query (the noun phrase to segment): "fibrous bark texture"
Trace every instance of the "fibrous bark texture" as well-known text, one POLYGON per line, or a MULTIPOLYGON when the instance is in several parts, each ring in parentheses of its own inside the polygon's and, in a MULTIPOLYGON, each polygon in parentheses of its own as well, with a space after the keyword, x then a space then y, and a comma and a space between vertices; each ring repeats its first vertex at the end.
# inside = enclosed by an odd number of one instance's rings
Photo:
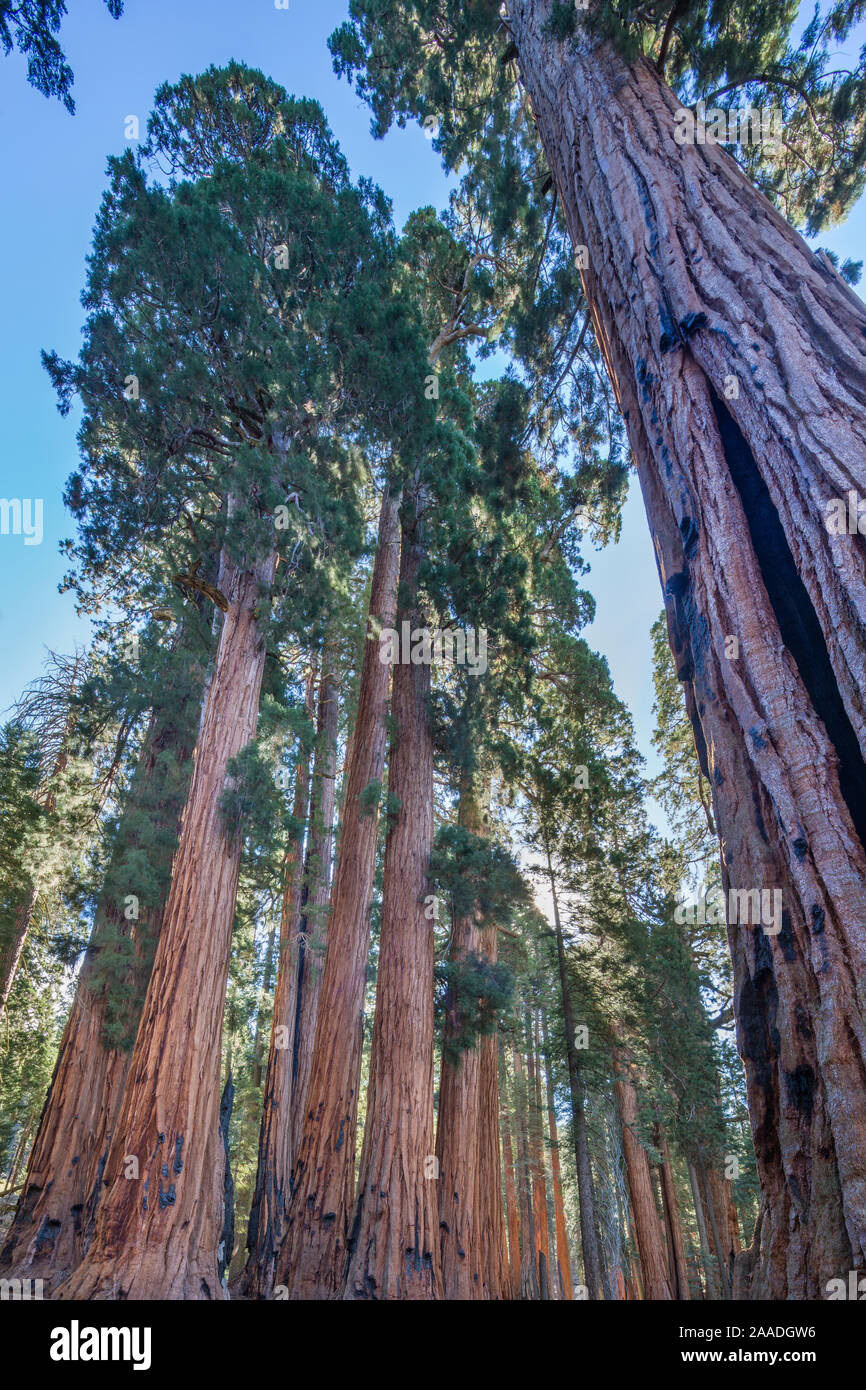
MULTIPOLYGON (((428 1299, 442 1296, 433 1137, 433 923, 425 908, 430 889, 428 873, 433 833, 433 747, 429 705, 430 667, 398 662, 393 671, 392 712, 394 731, 389 760, 389 797, 395 809, 386 842, 379 963, 365 1131, 351 1234, 345 1298, 350 1299, 428 1299)), ((422 523, 411 499, 403 506, 398 622, 409 621, 416 628, 425 624, 418 600, 418 577, 424 554, 422 523)))
POLYGON ((672 1295, 669 1280, 667 1255, 653 1190, 648 1155, 637 1133, 638 1111, 637 1096, 628 1059, 619 1050, 614 1057, 616 1093, 622 1127, 623 1150, 626 1166, 630 1199, 640 1263, 644 1297, 648 1300, 670 1300, 672 1295))
POLYGON ((370 920, 378 824, 378 803, 371 805, 363 798, 366 789, 381 787, 386 747, 386 719, 391 668, 380 661, 377 630, 394 624, 400 551, 399 498, 385 492, 380 515, 378 545, 371 585, 368 631, 362 663, 356 719, 347 764, 339 853, 335 872, 316 1033, 310 1069, 305 1122, 295 1167, 294 1187, 286 1237, 279 1260, 279 1279, 296 1298, 336 1298, 343 1293, 349 1221, 354 1193, 357 1114, 363 1043, 363 1006, 369 948, 370 920))
POLYGON ((229 762, 254 736, 265 655, 256 610, 273 581, 275 551, 252 570, 241 569, 224 553, 217 585, 227 601, 212 678, 206 697, 193 772, 161 935, 104 1177, 106 1189, 98 1211, 92 1244, 81 1265, 55 1296, 71 1299, 213 1299, 223 1297, 216 1260, 223 1223, 223 1157, 219 1126, 220 1043, 241 848, 239 834, 227 824, 221 805, 229 762))
POLYGON ((765 1205, 759 1238, 739 1285, 752 1298, 821 1298, 828 1280, 866 1261, 866 927, 863 909, 866 874, 866 553, 858 536, 832 534, 826 523, 826 502, 866 493, 866 308, 759 193, 729 154, 713 144, 678 145, 673 138, 677 100, 646 60, 629 66, 612 48, 583 34, 567 45, 542 32, 551 0, 513 0, 508 13, 522 72, 572 238, 589 253, 584 279, 597 336, 621 403, 638 469, 666 602, 670 634, 720 832, 725 889, 782 891, 782 929, 769 933, 761 921, 728 921, 735 980, 738 1047, 744 1060, 755 1150, 765 1205))
MULTIPOLYGON (((174 707, 152 713, 130 792, 130 811, 136 814, 145 803, 153 816, 146 854, 151 882, 165 885, 156 901, 141 899, 137 919, 126 919, 123 899, 112 896, 118 887, 118 860, 137 845, 136 833, 122 820, 62 1039, 51 1083, 32 1148, 22 1195, 0 1258, 2 1270, 18 1277, 42 1278, 47 1289, 63 1280, 77 1266, 89 1241, 102 1188, 102 1176, 128 1070, 131 1048, 112 1044, 107 1037, 107 1009, 118 1010, 110 999, 110 982, 95 977, 116 934, 135 938, 124 1009, 133 1035, 162 922, 187 781, 183 771, 190 765, 201 697, 201 671, 193 661, 187 690, 176 692, 174 707)), ((138 883, 133 880, 119 886, 137 896, 138 883)))

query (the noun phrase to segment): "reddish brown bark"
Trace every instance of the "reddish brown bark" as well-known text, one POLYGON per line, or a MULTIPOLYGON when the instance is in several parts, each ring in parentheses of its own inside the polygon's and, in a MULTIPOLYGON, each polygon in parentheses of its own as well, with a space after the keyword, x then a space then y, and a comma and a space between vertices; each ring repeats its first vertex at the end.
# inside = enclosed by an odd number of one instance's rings
MULTIPOLYGON (((452 1058, 449 1048, 465 1029, 458 988, 452 983, 449 989, 444 1026, 436 1146, 439 1169, 439 1221, 443 1295, 447 1299, 467 1300, 481 1297, 481 1251, 482 1231, 476 1201, 488 1199, 480 1172, 480 1098, 479 1083, 481 1038, 452 1058)), ((470 955, 479 955, 482 933, 474 910, 453 921, 449 959, 455 965, 470 955)), ((461 787, 457 823, 473 835, 482 831, 481 811, 472 784, 468 781, 461 787)))
POLYGON ((520 1283, 520 1259, 519 1218, 512 1134, 511 1104, 509 1098, 504 1052, 500 1041, 499 1048, 500 1072, 500 1119, 505 1189, 505 1202, 509 1267, 509 1283, 507 1297, 516 1298, 520 1283))
POLYGON ((653 1191, 648 1155, 637 1134, 638 1107, 637 1098, 630 1067, 623 1053, 619 1050, 614 1054, 615 1088, 622 1127, 623 1146, 636 1239, 640 1261, 644 1298, 648 1300, 669 1300, 671 1296, 668 1273, 667 1255, 653 1191))
MULTIPOLYGON (((310 796, 309 760, 302 756, 298 764, 293 804, 293 819, 298 827, 298 836, 287 848, 283 870, 279 957, 260 1129, 256 1181, 249 1217, 247 1242, 248 1256, 238 1291, 248 1298, 267 1298, 273 1290, 278 1249, 285 1230, 292 1172, 291 1124, 294 1035, 297 1014, 298 948, 303 870, 303 828, 307 820, 310 796)), ((306 711, 311 720, 314 712, 313 684, 315 675, 311 668, 306 681, 306 711)))
MULTIPOLYGON (((49 1289, 67 1276, 78 1263, 89 1240, 101 1190, 101 1178, 130 1060, 130 1048, 109 1045, 106 1039, 107 986, 93 978, 112 933, 134 935, 135 946, 126 1011, 138 1011, 163 919, 172 852, 179 831, 184 783, 182 779, 165 795, 159 773, 167 758, 181 768, 190 762, 202 684, 194 678, 170 715, 161 710, 152 714, 135 774, 130 803, 133 811, 145 798, 164 825, 161 831, 157 824, 147 852, 151 878, 167 883, 164 896, 152 903, 141 900, 139 920, 129 921, 123 915, 123 902, 107 900, 103 894, 62 1037, 52 1079, 30 1155, 23 1191, 0 1258, 3 1270, 20 1277, 42 1278, 49 1289)), ((130 848, 122 824, 117 845, 130 848)), ((137 1017, 129 1017, 129 1028, 134 1032, 137 1017)), ((105 878, 113 883, 111 866, 105 878)))
POLYGON ((318 701, 317 737, 310 804, 310 824, 298 956, 297 1011, 293 1043, 291 1126, 291 1151, 293 1165, 300 1148, 319 1004, 327 936, 336 795, 336 764, 339 704, 336 643, 325 638, 318 701))
POLYGON ((542 32, 551 0, 515 0, 508 13, 521 69, 573 242, 589 250, 584 280, 598 336, 627 421, 666 599, 670 634, 721 836, 724 888, 781 890, 785 913, 780 933, 730 922, 739 1048, 745 1064, 751 1121, 765 1212, 742 1284, 754 1298, 820 1298, 829 1280, 866 1259, 866 930, 864 926, 866 691, 866 553, 849 536, 833 536, 824 521, 827 500, 866 493, 866 309, 836 273, 815 256, 721 147, 674 142, 676 99, 647 61, 628 65, 610 47, 581 34, 567 45, 542 32), (739 656, 725 652, 730 635, 739 638, 739 656))
POLYGON ((105 1186, 90 1250, 58 1295, 67 1299, 110 1298, 214 1299, 223 1296, 216 1262, 223 1222, 222 1145, 219 1133, 220 1043, 241 847, 239 836, 226 826, 220 805, 229 760, 248 744, 255 732, 265 653, 256 615, 262 592, 272 584, 277 554, 272 553, 253 570, 239 570, 227 554, 223 554, 218 585, 227 602, 210 686, 207 692, 195 760, 163 926, 105 1174, 105 1186), (137 1158, 138 1179, 124 1176, 125 1158, 137 1158))
POLYGON ((661 1125, 655 1125, 654 1144, 662 1155, 662 1161, 658 1166, 668 1256, 669 1278, 672 1297, 677 1300, 688 1300, 690 1296, 684 1244, 668 1142, 661 1125))
POLYGON ((537 1018, 533 1009, 531 1016, 527 1010, 526 1019, 527 1052, 528 1126, 528 1153, 530 1168, 533 1217, 539 1295, 543 1300, 550 1297, 550 1258, 548 1224, 546 1179, 543 1154, 544 1144, 540 1069, 537 1042, 537 1018))
MULTIPOLYGON (((392 714, 394 725, 388 772, 389 796, 398 802, 386 841, 380 947, 365 1131, 351 1233, 345 1298, 352 1299, 428 1299, 442 1296, 433 1141, 433 927, 424 902, 430 892, 428 870, 433 834, 433 749, 429 707, 430 665, 396 664, 393 675, 392 714)), ((403 506, 398 626, 406 620, 414 629, 425 624, 418 596, 418 577, 424 554, 422 523, 412 500, 403 506)))
MULTIPOLYGON (((496 1033, 491 1033, 481 1039, 479 1051, 478 1108, 478 1179, 476 1195, 476 1207, 480 1237, 481 1295, 484 1299, 500 1300, 512 1296, 509 1273, 502 1186, 502 1169, 499 1138, 498 1047, 496 1033)), ((498 939, 495 925, 482 930, 482 951, 491 963, 495 963, 498 956, 498 939)))
POLYGON ((279 1279, 295 1298, 335 1298, 343 1291, 349 1220, 354 1192, 357 1114, 363 1043, 363 1005, 369 947, 370 915, 377 840, 377 806, 364 805, 364 790, 381 783, 385 757, 387 708, 390 668, 379 660, 378 628, 394 624, 400 544, 399 498, 386 493, 381 507, 378 547, 371 584, 368 631, 362 663, 355 727, 347 760, 346 787, 315 1041, 311 1063, 304 1129, 295 1167, 294 1190, 286 1234, 279 1261, 279 1279))
POLYGON ((718 1268, 711 1252, 707 1228, 704 1204, 697 1171, 695 1164, 690 1160, 688 1166, 690 1185, 698 1232, 700 1251, 706 1286, 706 1297, 712 1300, 720 1299, 722 1295, 718 1268))
POLYGON ((520 1278, 518 1292, 521 1299, 539 1299, 538 1265, 532 1191, 528 1115, 529 1096, 523 1056, 519 1044, 513 1046, 514 1089, 513 1094, 516 1146, 516 1172, 520 1222, 520 1278))

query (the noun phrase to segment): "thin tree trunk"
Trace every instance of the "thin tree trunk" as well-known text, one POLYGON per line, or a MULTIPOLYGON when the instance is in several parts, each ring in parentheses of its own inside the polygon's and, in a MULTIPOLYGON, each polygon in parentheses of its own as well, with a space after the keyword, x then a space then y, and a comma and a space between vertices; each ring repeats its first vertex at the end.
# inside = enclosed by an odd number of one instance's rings
MULTIPOLYGON (((439 1170, 439 1221, 443 1295, 448 1300, 466 1300, 481 1297, 481 1214, 475 1200, 484 1201, 480 1171, 479 1079, 481 1039, 473 1039, 473 1045, 452 1059, 448 1049, 465 1028, 459 992, 453 984, 449 989, 443 1039, 436 1148, 439 1170)), ((459 965, 468 955, 478 956, 481 944, 481 933, 475 909, 454 919, 449 956, 450 963, 459 965)), ((467 778, 460 790, 457 824, 476 836, 482 829, 481 809, 471 781, 467 778)))
POLYGON ((550 1135, 552 1178, 555 1218, 557 1262, 556 1267, 561 1298, 570 1301, 574 1298, 564 1205, 560 1159, 548 1027, 546 1015, 542 1010, 543 1040, 547 1099, 548 1125, 550 1135))
POLYGON ((0 950, 0 1015, 5 1011, 11 990, 23 953, 38 894, 35 886, 31 886, 25 900, 19 907, 15 915, 13 930, 9 937, 3 940, 0 950))
POLYGON ((662 1154, 662 1163, 658 1166, 667 1243, 669 1254, 669 1269, 672 1297, 677 1300, 689 1300, 690 1295, 683 1237, 678 1208, 671 1159, 667 1139, 661 1126, 657 1124, 654 1139, 655 1145, 662 1154))
POLYGON ((698 1232, 701 1256, 706 1282, 708 1299, 718 1300, 721 1296, 718 1274, 713 1263, 708 1237, 703 1200, 701 1194, 697 1171, 694 1162, 688 1161, 689 1178, 698 1232))
MULTIPOLYGON (((379 963, 365 1131, 349 1248, 346 1299, 428 1299, 442 1296, 433 1143, 433 925, 425 907, 431 888, 428 874, 433 835, 433 744, 429 705, 430 665, 401 663, 394 668, 392 704, 394 731, 389 762, 389 797, 396 805, 386 842, 379 963)), ((424 556, 423 523, 412 500, 403 505, 399 621, 414 629, 425 625, 418 597, 418 577, 424 556)))
MULTIPOLYGON (((499 1141, 498 1048, 497 1035, 493 1032, 482 1037, 479 1050, 478 1106, 478 1179, 476 1206, 480 1231, 480 1246, 482 1297, 489 1300, 500 1300, 511 1296, 502 1187, 502 1166, 499 1141)), ((495 964, 498 957, 498 937, 495 924, 482 931, 482 952, 491 964, 495 964)))
POLYGON ((666 1253, 652 1185, 648 1156, 636 1133, 637 1099, 630 1068, 622 1050, 618 1049, 614 1052, 615 1086, 622 1127, 623 1147, 643 1284, 644 1298, 648 1300, 671 1300, 666 1253))
MULTIPOLYGON (((288 846, 283 867, 283 885, 277 977, 259 1139, 256 1181, 248 1223, 246 1264, 237 1291, 248 1298, 268 1298, 273 1290, 278 1252, 285 1229, 292 1173, 291 1124, 294 1035, 297 1014, 298 948, 304 856, 303 851, 304 828, 308 820, 310 793, 310 760, 303 754, 298 761, 292 813, 298 836, 288 846)), ((311 665, 306 682, 305 703, 308 719, 313 719, 315 671, 311 665)))
POLYGON ((577 1172, 582 1254, 587 1295, 590 1300, 598 1300, 601 1295, 600 1251, 595 1228, 595 1209, 585 1110, 585 1095, 576 1043, 576 1023, 571 993, 563 932, 560 917, 555 875, 549 849, 546 856, 553 906, 559 975, 566 1039, 566 1051, 568 1064, 576 1167, 577 1172))
POLYGON ((368 631, 362 663, 355 728, 347 760, 346 789, 316 1032, 306 1104, 307 1116, 295 1167, 293 1196, 277 1276, 295 1298, 337 1298, 343 1292, 349 1221, 354 1193, 357 1116, 363 1041, 363 1007, 369 949, 370 915, 376 852, 378 799, 368 805, 363 794, 381 789, 386 747, 386 721, 390 668, 379 660, 378 629, 394 626, 400 546, 399 498, 386 492, 381 506, 378 547, 371 584, 368 631))
POLYGON ((300 1150, 322 981, 322 973, 326 944, 331 865, 334 837, 337 741, 339 710, 339 687, 336 646, 332 638, 326 637, 323 652, 318 704, 317 739, 312 782, 304 903, 300 926, 300 942, 298 957, 297 1012, 293 1043, 291 1126, 291 1153, 294 1159, 300 1150))
POLYGON ((106 1171, 106 1191, 98 1211, 92 1244, 80 1266, 60 1292, 65 1299, 110 1298, 214 1299, 223 1297, 217 1266, 217 1250, 223 1222, 222 1201, 213 1177, 220 1162, 219 1109, 220 1042, 241 851, 241 836, 226 825, 220 804, 229 762, 255 735, 265 650, 257 618, 262 589, 272 585, 277 555, 273 552, 253 570, 240 570, 224 552, 218 586, 227 601, 212 679, 207 696, 165 917, 106 1171), (123 1172, 128 1157, 137 1158, 139 1177, 133 1181, 123 1172))
POLYGON ((667 605, 669 630, 704 773, 712 784, 726 890, 781 890, 784 915, 774 934, 731 920, 738 1044, 745 1064, 754 1145, 765 1206, 760 1248, 749 1256, 749 1292, 754 1298, 818 1299, 827 1281, 866 1259, 866 1039, 864 885, 866 878, 866 558, 862 545, 826 525, 826 502, 866 493, 866 309, 838 276, 819 260, 724 150, 711 144, 678 145, 673 136, 678 101, 646 59, 629 65, 607 45, 581 31, 573 44, 542 33, 552 0, 513 0, 508 14, 522 73, 574 245, 588 248, 587 290, 597 336, 621 402, 639 475, 667 605))
POLYGON ((722 1295, 725 1300, 729 1300, 732 1296, 733 1267, 722 1235, 722 1228, 719 1221, 720 1212, 717 1211, 717 1194, 706 1166, 702 1163, 699 1168, 699 1176, 705 1199, 706 1209, 708 1213, 713 1244, 719 1266, 722 1295))
POLYGON ((521 1251, 519 1295, 521 1299, 537 1300, 539 1296, 538 1270, 529 1149, 528 1111, 529 1097, 521 1046, 518 1042, 513 1048, 515 1129, 517 1145, 517 1187, 519 1200, 521 1251))
POLYGON ((528 1109, 529 1119, 528 1132, 530 1165, 532 1184, 532 1201, 539 1289, 540 1297, 545 1301, 549 1296, 549 1270, 550 1266, 548 1230, 546 1184, 543 1157, 543 1147, 544 1143, 540 1078, 538 1060, 537 1033, 537 1018, 534 1010, 526 1012, 528 1109))
POLYGON ((516 1298, 520 1282, 520 1252, 519 1219, 512 1133, 512 1110, 509 1094, 504 1049, 500 1039, 499 1046, 500 1080, 500 1119, 505 1187, 505 1202, 509 1267, 509 1279, 508 1298, 516 1298))

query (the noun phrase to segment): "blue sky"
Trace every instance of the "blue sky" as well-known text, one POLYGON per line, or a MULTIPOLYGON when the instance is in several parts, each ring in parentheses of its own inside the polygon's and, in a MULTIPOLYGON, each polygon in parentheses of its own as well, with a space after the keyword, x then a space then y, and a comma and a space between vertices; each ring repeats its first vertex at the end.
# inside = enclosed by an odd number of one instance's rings
MULTIPOLYGON (((80 300, 93 221, 104 184, 106 155, 125 149, 124 124, 128 115, 138 115, 143 130, 155 88, 163 81, 235 58, 262 69, 294 94, 318 98, 355 174, 372 177, 392 199, 398 227, 413 209, 426 203, 444 209, 448 188, 432 146, 416 126, 374 142, 369 133, 369 114, 347 83, 334 77, 325 39, 346 16, 346 0, 291 0, 288 10, 276 10, 273 0, 127 0, 123 18, 113 22, 101 0, 75 0, 63 25, 62 44, 75 74, 75 117, 27 85, 22 57, 0 58, 0 124, 5 136, 0 165, 7 212, 0 224, 0 303, 5 331, 0 340, 0 417, 3 421, 0 496, 44 498, 44 539, 40 546, 25 546, 21 536, 0 536, 0 710, 4 710, 41 667, 46 647, 66 651, 87 640, 88 625, 75 617, 73 599, 56 591, 65 567, 57 543, 73 529, 61 501, 63 483, 76 464, 75 418, 61 419, 39 357, 43 347, 71 358, 78 352, 82 315, 80 300)), ((633 710, 641 751, 651 756, 652 699, 649 629, 662 604, 639 491, 635 480, 625 510, 621 543, 602 553, 590 552, 589 584, 599 608, 588 638, 609 660, 618 693, 633 710)), ((863 255, 866 208, 862 199, 846 226, 819 239, 844 257, 863 255)))

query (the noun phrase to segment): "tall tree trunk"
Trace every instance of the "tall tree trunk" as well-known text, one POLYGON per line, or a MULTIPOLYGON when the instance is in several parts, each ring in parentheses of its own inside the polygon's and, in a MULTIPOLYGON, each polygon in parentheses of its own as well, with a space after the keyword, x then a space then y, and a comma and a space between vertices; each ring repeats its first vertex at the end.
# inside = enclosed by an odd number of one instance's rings
POLYGON ((369 949, 370 915, 376 854, 378 801, 369 804, 364 795, 381 787, 384 765, 390 667, 379 660, 378 630, 394 625, 400 549, 399 497, 385 493, 380 512, 378 545, 370 592, 368 632, 363 655, 355 727, 347 759, 346 788, 316 1031, 307 1096, 306 1119, 295 1166, 294 1187, 287 1232, 278 1263, 278 1278, 296 1299, 333 1298, 342 1295, 355 1176, 357 1112, 363 1045, 363 1007, 369 949))
POLYGON ((165 917, 105 1174, 106 1191, 99 1207, 91 1249, 59 1294, 68 1299, 113 1298, 209 1299, 222 1297, 216 1257, 224 1215, 214 1175, 220 1163, 219 1106, 220 1043, 241 850, 240 836, 225 824, 220 804, 229 762, 254 737, 266 650, 256 616, 263 590, 271 587, 277 557, 274 551, 252 570, 240 570, 224 552, 218 586, 227 601, 213 672, 207 695, 165 917), (130 1156, 138 1161, 138 1179, 129 1179, 124 1170, 130 1156))
MULTIPOLYGON (((482 1037, 479 1049, 478 1106, 478 1174, 476 1206, 480 1236, 481 1294, 484 1299, 500 1300, 511 1296, 502 1184, 502 1165, 499 1140, 498 1051, 497 1035, 493 1032, 482 1037)), ((482 931, 482 952, 493 965, 498 957, 498 937, 495 924, 482 931)))
POLYGON ((671 1292, 668 1276, 668 1262, 652 1184, 648 1156, 636 1133, 638 1113, 636 1092, 631 1076, 631 1069, 623 1052, 619 1048, 614 1052, 615 1086, 622 1127, 623 1145, 645 1300, 671 1300, 671 1292))
POLYGON ((671 1159, 667 1139, 661 1125, 657 1124, 655 1130, 654 1143, 662 1155, 662 1162, 658 1166, 665 1226, 665 1232, 669 1255, 669 1272, 672 1297, 677 1300, 689 1300, 690 1295, 683 1237, 677 1202, 671 1159))
POLYGON ((519 1218, 512 1132, 512 1108, 509 1096, 504 1050, 500 1039, 499 1046, 500 1078, 500 1118, 505 1190, 505 1200, 509 1270, 509 1283, 507 1297, 513 1299, 517 1297, 520 1283, 520 1253, 519 1218))
POLYGON ((733 1270, 733 1261, 725 1239, 727 1228, 721 1221, 722 1213, 718 1198, 718 1189, 707 1167, 701 1162, 698 1172, 709 1220, 710 1230, 719 1268, 723 1299, 732 1298, 733 1270))
POLYGON ((276 923, 272 921, 267 939, 262 988, 259 1007, 256 1016, 256 1025, 253 1043, 252 1083, 255 1093, 260 1090, 263 1080, 263 1028, 264 1000, 270 997, 273 979, 273 963, 276 940, 276 923))
POLYGON ((19 1277, 42 1278, 49 1289, 67 1277, 80 1261, 90 1237, 102 1187, 102 1176, 130 1062, 131 1046, 163 918, 200 709, 203 675, 191 651, 187 687, 174 693, 178 702, 152 713, 131 787, 127 812, 120 825, 96 913, 93 931, 76 983, 75 991, 30 1157, 23 1192, 0 1257, 0 1268, 19 1277), (137 921, 124 916, 124 895, 139 888, 134 878, 123 884, 125 856, 140 852, 132 822, 146 805, 152 814, 146 851, 150 880, 161 886, 153 903, 142 893, 137 921), (112 937, 133 935, 135 941, 130 978, 123 981, 128 998, 122 1004, 112 998, 110 982, 99 978, 100 968, 113 949, 112 937), (115 1024, 123 1012, 130 1043, 114 1046, 109 1040, 109 1022, 115 1024))
POLYGON ((38 897, 35 885, 29 888, 26 898, 20 905, 16 912, 12 932, 6 937, 0 938, 0 1015, 5 1011, 14 980, 18 970, 38 897))
POLYGON ((548 1120, 551 1148, 551 1159, 556 1238, 556 1261, 555 1268, 558 1281, 559 1295, 563 1300, 574 1300, 562 1183, 549 1036, 546 1013, 542 1010, 543 1050, 546 1084, 548 1120))
MULTIPOLYGON (((428 873, 433 834, 433 745, 429 703, 430 666, 399 662, 393 672, 392 716, 394 725, 388 772, 389 797, 396 806, 386 842, 380 947, 365 1131, 350 1240, 346 1295, 348 1299, 428 1299, 442 1296, 433 1141, 433 924, 425 908, 430 889, 428 873)), ((413 499, 403 504, 398 624, 408 623, 411 629, 425 626, 418 595, 418 577, 424 555, 423 523, 413 499)))
POLYGON ((721 1297, 718 1271, 713 1262, 708 1237, 703 1200, 695 1164, 690 1160, 688 1164, 689 1179, 698 1232, 701 1257, 705 1277, 708 1299, 717 1300, 721 1297))
POLYGON ((337 744, 339 709, 339 686, 336 643, 326 635, 323 651, 318 703, 317 738, 311 795, 305 890, 298 957, 297 1012, 293 1043, 291 1126, 291 1150, 293 1165, 300 1148, 321 989, 326 940, 334 834, 337 744))
MULTIPOLYGON (((304 828, 307 822, 310 798, 310 769, 308 757, 303 753, 298 761, 292 815, 298 832, 287 848, 283 869, 279 956, 259 1139, 256 1181, 249 1217, 247 1240, 247 1260, 237 1291, 248 1298, 268 1298, 273 1290, 278 1252, 285 1231, 293 1165, 291 1142, 292 1082, 298 982, 298 934, 301 912, 304 828)), ((315 672, 311 665, 306 682, 305 704, 308 718, 313 721, 315 672)))
POLYGON ((536 1010, 526 1012, 528 1111, 528 1133, 532 1196, 533 1221, 535 1237, 539 1294, 543 1301, 549 1297, 549 1274, 550 1266, 546 1182, 543 1154, 544 1142, 536 1010))
POLYGON ((584 280, 599 340, 627 422, 666 598, 670 635, 720 833, 724 889, 782 890, 781 931, 731 920, 738 1044, 744 1062, 754 1143, 765 1209, 747 1283, 753 1298, 820 1298, 827 1280, 866 1260, 866 1032, 864 890, 866 875, 866 554, 852 536, 831 534, 824 509, 829 499, 866 494, 866 309, 839 277, 815 256, 724 150, 711 144, 677 145, 673 136, 677 100, 647 60, 629 65, 608 46, 581 33, 571 45, 542 32, 552 0, 511 0, 509 18, 521 69, 573 242, 589 250, 584 280))
MULTIPOLYGON (((449 1050, 465 1028, 459 989, 452 980, 449 990, 444 1026, 436 1146, 439 1171, 439 1221, 443 1295, 448 1300, 466 1300, 481 1297, 481 1243, 483 1236, 480 1211, 476 1209, 476 1197, 483 1203, 485 1196, 480 1171, 480 1098, 479 1083, 481 1039, 473 1039, 473 1045, 452 1058, 449 1050)), ((478 957, 482 935, 474 908, 468 914, 454 918, 448 961, 457 966, 470 955, 478 957)), ((470 777, 461 785, 457 823, 473 835, 479 835, 483 827, 481 809, 470 777)))
POLYGON ((540 1296, 538 1278, 538 1264, 532 1194, 528 1117, 529 1095, 520 1042, 513 1047, 514 1085, 514 1106, 517 1161, 517 1186, 520 1216, 520 1279, 518 1292, 521 1299, 537 1300, 540 1296))
POLYGON ((568 1064, 576 1167, 577 1173, 582 1255, 587 1296, 592 1301, 601 1297, 600 1251, 595 1228, 595 1208, 585 1109, 585 1095, 576 1043, 576 1023, 569 979, 564 939, 560 916, 555 874, 549 850, 547 850, 547 865, 553 905, 560 987, 566 1038, 566 1051, 568 1064))

